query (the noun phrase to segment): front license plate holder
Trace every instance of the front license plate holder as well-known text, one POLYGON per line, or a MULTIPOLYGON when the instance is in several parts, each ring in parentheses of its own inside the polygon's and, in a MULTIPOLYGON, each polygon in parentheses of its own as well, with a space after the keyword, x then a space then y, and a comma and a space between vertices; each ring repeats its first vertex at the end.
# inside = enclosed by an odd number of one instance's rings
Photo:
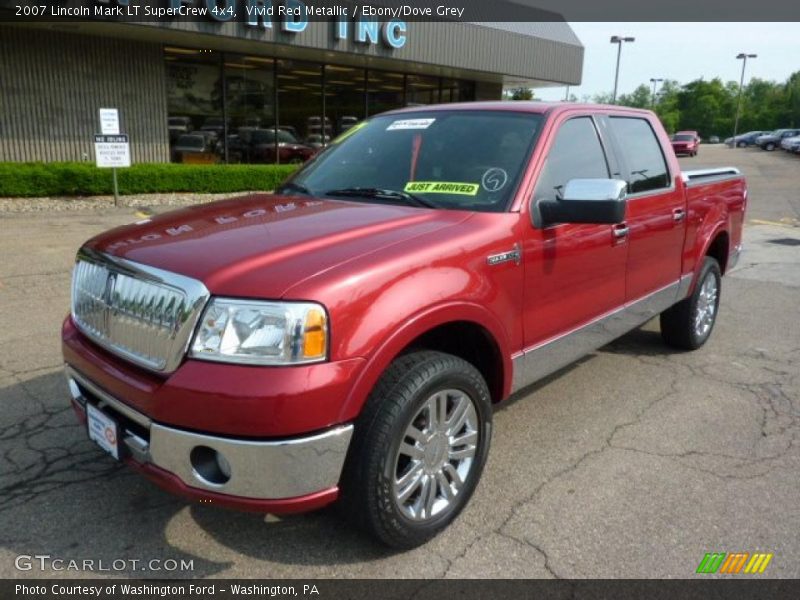
POLYGON ((89 438, 115 459, 120 460, 119 442, 120 438, 119 434, 120 430, 118 423, 111 417, 98 408, 87 402, 87 429, 89 438))

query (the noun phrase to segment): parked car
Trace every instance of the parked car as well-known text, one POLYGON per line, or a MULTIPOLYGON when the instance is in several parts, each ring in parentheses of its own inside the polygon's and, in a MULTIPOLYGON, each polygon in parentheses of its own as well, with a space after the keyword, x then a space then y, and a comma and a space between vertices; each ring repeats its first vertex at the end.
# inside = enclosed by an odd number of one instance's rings
POLYGON ((800 139, 797 139, 793 138, 794 140, 789 146, 788 151, 789 151, 796 154, 800 154, 800 139))
POLYGON ((755 144, 755 140, 760 136, 769 133, 761 130, 755 130, 753 131, 747 132, 725 140, 725 144, 731 147, 746 147, 755 144))
MULTIPOLYGON (((663 341, 681 349, 697 349, 710 338, 718 313, 721 277, 736 264, 741 245, 747 185, 735 168, 682 172, 657 115, 647 110, 577 104, 499 102, 409 108, 376 116, 307 165, 271 194, 257 194, 166 213, 98 235, 80 248, 73 274, 72 310, 62 326, 62 346, 73 407, 93 440, 105 451, 174 493, 220 506, 279 513, 313 510, 338 500, 354 521, 388 545, 406 549, 427 541, 459 515, 477 487, 490 447, 494 405, 659 314, 663 341)), ((530 454, 518 460, 537 460, 535 442, 526 441, 530 454)))
POLYGON ((709 137, 708 143, 712 144, 716 144, 720 143, 720 139, 718 136, 714 135, 713 135, 709 137))
POLYGON ((785 138, 800 135, 800 129, 778 129, 770 133, 760 136, 756 138, 755 143, 764 150, 771 151, 777 148, 782 140, 785 138))
POLYGON ((312 134, 306 137, 305 144, 308 146, 316 150, 324 148, 331 140, 331 135, 326 135, 324 136, 320 134, 312 134))
POLYGON ((305 162, 315 154, 316 150, 308 145, 302 143, 289 132, 282 129, 259 129, 253 131, 250 137, 251 158, 253 162, 274 163, 279 162, 285 164, 290 163, 299 164, 305 162))
POLYGON ((300 135, 296 127, 289 125, 277 125, 273 124, 265 129, 277 129, 288 132, 294 138, 300 140, 300 135))
POLYGON ((672 148, 676 155, 683 155, 696 156, 699 148, 699 144, 697 136, 689 132, 680 132, 673 135, 671 139, 672 148))
POLYGON ((192 132, 193 127, 191 118, 186 116, 172 116, 168 118, 168 134, 170 143, 174 144, 181 135, 192 132))
POLYGON ((800 142, 800 134, 796 135, 797 136, 786 137, 781 140, 781 148, 787 151, 792 151, 792 148, 800 142))
POLYGON ((214 132, 219 138, 223 137, 226 126, 226 121, 220 117, 208 117, 204 122, 199 131, 208 132, 214 132))
POLYGON ((209 136, 199 132, 198 133, 186 134, 180 136, 172 148, 172 162, 213 162, 216 160, 212 156, 216 157, 215 148, 215 141, 209 136))
MULTIPOLYGON (((323 118, 320 116, 311 116, 307 118, 306 125, 306 130, 308 134, 322 133, 323 118)), ((324 127, 324 133, 328 134, 332 134, 332 127, 331 120, 327 115, 324 119, 325 126, 324 127)))
POLYGON ((348 130, 358 123, 360 121, 359 117, 346 115, 340 117, 338 121, 339 125, 338 130, 340 134, 348 130))

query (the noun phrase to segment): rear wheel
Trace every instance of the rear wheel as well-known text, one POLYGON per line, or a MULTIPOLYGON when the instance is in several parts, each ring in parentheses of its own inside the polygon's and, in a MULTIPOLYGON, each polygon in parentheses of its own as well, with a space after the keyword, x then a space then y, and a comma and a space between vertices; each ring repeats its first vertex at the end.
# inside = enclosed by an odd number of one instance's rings
POLYGON ((663 340, 669 345, 680 349, 693 350, 698 348, 704 344, 710 336, 714 326, 719 306, 721 283, 721 273, 719 265, 715 259, 706 256, 692 295, 660 314, 660 327, 663 340))
POLYGON ((456 518, 475 490, 488 454, 491 434, 492 408, 488 388, 481 374, 469 363, 452 355, 430 351, 420 351, 401 356, 390 365, 373 391, 357 423, 343 478, 342 508, 361 526, 383 543, 396 548, 411 548, 425 543, 456 518))
POLYGON ((739 148, 743 148, 747 146, 746 142, 741 141, 737 143, 737 145, 739 148))
POLYGON ((774 150, 776 146, 774 143, 770 142, 765 145, 765 149, 768 151, 772 151, 774 150))

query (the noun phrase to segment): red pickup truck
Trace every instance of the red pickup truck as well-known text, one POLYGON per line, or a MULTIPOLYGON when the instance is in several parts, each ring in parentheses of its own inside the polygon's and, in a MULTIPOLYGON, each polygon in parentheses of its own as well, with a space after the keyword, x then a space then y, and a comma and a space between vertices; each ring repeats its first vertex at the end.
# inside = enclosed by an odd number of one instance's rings
POLYGON ((739 256, 746 192, 745 180, 732 168, 681 173, 666 134, 652 112, 610 106, 499 102, 419 107, 379 115, 352 127, 272 194, 258 194, 164 214, 107 232, 87 242, 79 252, 72 282, 72 311, 63 326, 63 352, 73 404, 91 439, 168 490, 218 505, 276 513, 310 510, 335 502, 385 544, 409 548, 425 542, 452 521, 474 493, 489 451, 493 408, 505 398, 658 315, 665 343, 681 349, 696 349, 708 339, 717 317, 721 278, 739 256))

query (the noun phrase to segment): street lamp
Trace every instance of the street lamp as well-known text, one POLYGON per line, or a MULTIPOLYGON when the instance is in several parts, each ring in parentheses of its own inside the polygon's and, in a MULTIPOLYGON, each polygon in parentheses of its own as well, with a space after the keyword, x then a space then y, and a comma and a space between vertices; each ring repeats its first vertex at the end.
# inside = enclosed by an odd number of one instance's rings
POLYGON ((738 94, 734 129, 733 136, 733 141, 732 148, 737 148, 736 139, 738 131, 738 126, 740 115, 742 91, 746 65, 748 58, 757 58, 756 54, 739 53, 736 58, 743 61, 742 65, 742 69, 738 94))
POLYGON ((635 37, 612 36, 610 39, 610 43, 614 44, 618 44, 618 49, 616 65, 615 80, 612 103, 616 103, 618 84, 620 61, 622 44, 625 42, 635 42, 635 37))
POLYGON ((656 92, 657 84, 664 81, 664 79, 662 78, 650 78, 650 82, 653 84, 652 101, 652 107, 655 107, 656 99, 656 92))

